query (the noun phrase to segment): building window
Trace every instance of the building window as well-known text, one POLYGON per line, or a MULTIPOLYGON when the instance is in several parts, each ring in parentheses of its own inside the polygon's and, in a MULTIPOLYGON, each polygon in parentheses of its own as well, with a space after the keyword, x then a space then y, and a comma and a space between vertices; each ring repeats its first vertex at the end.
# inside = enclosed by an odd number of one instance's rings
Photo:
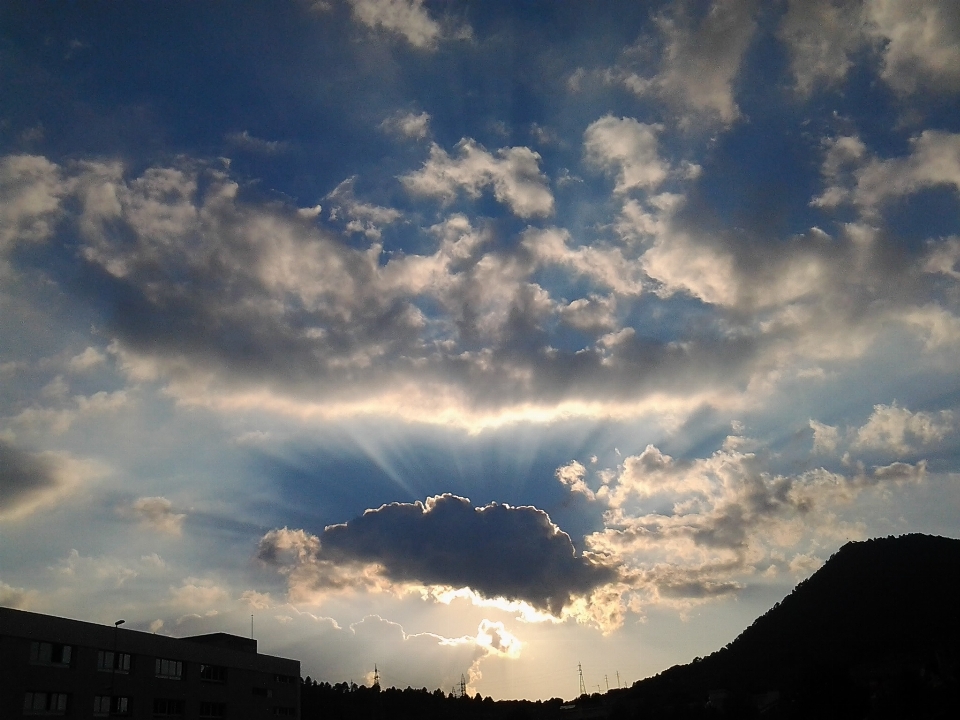
POLYGON ((295 709, 290 707, 274 707, 272 710, 273 715, 282 716, 295 716, 295 709))
POLYGON ((70 665, 72 653, 72 646, 54 643, 32 641, 30 649, 30 664, 49 665, 67 667, 70 665))
POLYGON ((68 708, 68 695, 65 693, 47 692, 27 692, 24 697, 23 710, 23 715, 65 715, 68 708))
POLYGON ((222 683, 226 682, 227 669, 222 666, 203 664, 200 667, 200 676, 202 681, 222 683))
POLYGON ((95 696, 94 701, 94 715, 100 717, 105 717, 109 715, 118 716, 127 716, 130 712, 130 700, 128 697, 110 696, 95 696))
POLYGON ((225 717, 225 703, 209 702, 200 702, 200 718, 220 719, 225 717))
POLYGON ((252 687, 251 691, 253 695, 271 698, 273 697, 273 690, 261 687, 252 687))
POLYGON ((129 673, 131 665, 131 655, 126 653, 114 653, 113 651, 101 650, 98 653, 98 670, 103 671, 113 671, 123 673, 129 673))
POLYGON ((154 701, 153 715, 158 716, 169 717, 178 716, 184 716, 185 701, 181 699, 168 699, 156 698, 154 701))
POLYGON ((157 658, 155 664, 155 675, 160 678, 177 679, 182 679, 182 668, 183 664, 181 661, 157 658))
POLYGON ((297 679, 292 676, 280 674, 274 674, 274 681, 279 683, 290 684, 294 683, 297 679))

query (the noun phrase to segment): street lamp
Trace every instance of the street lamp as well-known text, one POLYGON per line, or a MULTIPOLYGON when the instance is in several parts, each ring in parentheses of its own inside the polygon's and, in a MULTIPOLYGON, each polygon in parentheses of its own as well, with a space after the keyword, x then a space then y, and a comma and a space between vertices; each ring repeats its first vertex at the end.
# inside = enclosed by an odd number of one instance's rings
POLYGON ((115 621, 114 646, 113 656, 111 666, 111 680, 110 687, 109 712, 113 712, 114 708, 114 695, 113 697, 116 668, 118 659, 118 629, 120 625, 124 624, 125 620, 122 619, 115 621))

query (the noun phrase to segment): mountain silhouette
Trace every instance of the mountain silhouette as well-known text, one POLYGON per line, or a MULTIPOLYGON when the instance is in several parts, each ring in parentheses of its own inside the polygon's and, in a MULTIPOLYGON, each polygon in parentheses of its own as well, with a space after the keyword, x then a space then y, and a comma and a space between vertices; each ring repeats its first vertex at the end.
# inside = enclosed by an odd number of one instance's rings
POLYGON ((959 716, 960 638, 960 540, 919 534, 847 543, 818 570, 723 649, 635 684, 614 715, 642 717, 765 717, 926 718, 959 716))

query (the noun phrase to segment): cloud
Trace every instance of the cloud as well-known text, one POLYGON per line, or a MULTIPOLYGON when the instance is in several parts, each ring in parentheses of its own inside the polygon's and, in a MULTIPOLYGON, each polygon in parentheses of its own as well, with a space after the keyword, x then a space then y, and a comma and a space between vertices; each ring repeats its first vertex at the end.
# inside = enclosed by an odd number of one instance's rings
POLYGON ((559 468, 555 472, 555 476, 564 485, 570 487, 571 491, 582 494, 590 500, 595 500, 595 494, 587 485, 584 479, 586 475, 586 468, 575 459, 568 464, 559 468))
POLYGON ((263 155, 274 155, 286 151, 288 147, 287 143, 280 141, 269 141, 261 139, 251 135, 246 129, 242 131, 228 134, 225 137, 228 143, 240 149, 251 153, 263 155))
POLYGON ((28 609, 35 598, 36 593, 18 587, 14 587, 0 580, 0 607, 4 607, 18 609, 28 609))
POLYGON ((355 177, 351 177, 339 184, 325 199, 331 202, 330 215, 331 220, 338 220, 343 216, 347 220, 345 228, 348 232, 362 233, 371 240, 379 240, 384 226, 391 224, 403 217, 402 213, 396 209, 379 206, 363 202, 357 199, 354 192, 355 177))
POLYGON ((632 118, 617 118, 611 115, 607 115, 592 123, 584 132, 584 144, 587 160, 602 168, 617 173, 616 192, 621 193, 637 188, 653 190, 667 177, 669 166, 658 156, 657 135, 663 126, 640 123, 632 118))
MULTIPOLYGON (((604 515, 604 529, 586 536, 586 547, 609 562, 621 564, 626 606, 636 608, 646 601, 684 607, 740 591, 751 576, 770 567, 796 572, 815 567, 808 559, 785 563, 783 550, 800 548, 804 539, 822 541, 860 535, 858 529, 838 519, 839 508, 850 508, 858 495, 879 485, 896 486, 919 482, 926 477, 926 461, 911 464, 899 462, 867 470, 859 465, 848 475, 817 468, 793 474, 778 473, 771 468, 773 456, 766 452, 743 452, 735 448, 743 446, 746 439, 737 435, 724 441, 723 447, 708 457, 677 460, 650 444, 642 453, 625 458, 615 472, 599 471, 604 483, 595 498, 609 508, 604 515)), ((558 473, 575 475, 576 465, 559 468, 558 473)))
POLYGON ((809 95, 818 84, 835 85, 844 80, 853 64, 850 56, 863 45, 865 40, 860 1, 812 0, 790 0, 787 11, 782 20, 777 34, 789 49, 796 90, 802 95, 809 95))
POLYGON ((425 112, 418 114, 412 113, 397 113, 384 120, 380 126, 383 130, 401 137, 420 140, 427 137, 430 133, 430 115, 425 112))
POLYGON ((92 347, 87 347, 83 352, 72 357, 69 361, 67 367, 71 373, 79 374, 88 372, 92 369, 105 363, 106 357, 99 349, 92 347))
POLYGON ((777 33, 787 46, 791 56, 791 67, 798 91, 807 95, 819 84, 836 85, 845 79, 854 64, 853 58, 865 48, 871 49, 870 59, 877 63, 876 73, 896 92, 904 95, 927 89, 937 92, 956 92, 960 86, 960 12, 950 0, 921 0, 907 4, 889 0, 844 1, 826 0, 792 0, 777 33))
POLYGON ((713 122, 729 125, 740 117, 740 111, 734 99, 735 85, 744 56, 757 29, 753 17, 757 3, 752 0, 714 0, 697 18, 691 12, 692 2, 679 2, 654 17, 660 34, 657 40, 645 37, 625 54, 627 59, 604 73, 606 80, 621 84, 639 96, 650 95, 661 98, 681 113, 682 124, 713 122), (645 48, 658 41, 662 46, 657 72, 653 74, 637 68, 631 56, 646 57, 645 48))
POLYGON ((0 255, 7 254, 17 243, 45 241, 51 234, 59 216, 61 199, 68 189, 63 183, 59 166, 43 157, 30 155, 10 155, 0 159, 0 197, 4 198, 0 205, 0 255))
POLYGON ((821 454, 832 454, 836 452, 840 440, 838 428, 823 424, 812 419, 808 422, 814 434, 813 445, 813 452, 821 454))
POLYGON ((547 179, 539 170, 540 155, 526 147, 501 148, 495 157, 473 140, 464 138, 456 147, 458 155, 454 158, 436 144, 432 144, 429 157, 421 169, 400 177, 406 189, 416 195, 438 197, 448 202, 456 197, 458 190, 463 190, 469 197, 477 198, 485 187, 492 186, 495 198, 508 206, 519 217, 547 216, 553 213, 554 199, 547 185, 547 179))
POLYGON ((174 512, 172 503, 164 497, 141 497, 129 504, 120 508, 119 512, 138 521, 143 526, 157 531, 180 536, 186 514, 174 512))
POLYGON ((874 449, 896 454, 907 454, 920 448, 934 446, 953 432, 955 427, 954 415, 951 411, 945 410, 935 413, 921 411, 914 413, 895 404, 889 405, 875 405, 874 410, 866 423, 856 431, 856 437, 851 445, 852 449, 874 449))
POLYGON ((625 295, 638 295, 642 290, 642 271, 637 262, 625 257, 621 249, 616 247, 604 248, 597 243, 574 248, 570 247, 571 237, 567 230, 555 228, 531 229, 524 231, 522 245, 540 265, 553 265, 568 269, 573 275, 587 278, 597 285, 608 288, 615 293, 625 295))
POLYGON ((410 44, 419 49, 433 49, 437 44, 441 36, 441 25, 434 20, 423 6, 425 0, 349 0, 355 19, 370 28, 378 28, 402 35, 410 44))
MULTIPOLYGON (((285 529, 268 533, 261 541, 258 557, 268 562, 279 563, 284 554, 294 553, 297 563, 319 563, 340 569, 352 565, 372 567, 377 575, 394 583, 412 583, 429 586, 468 587, 486 597, 529 602, 534 607, 559 615, 574 596, 588 595, 594 589, 616 579, 616 572, 586 556, 578 556, 570 538, 551 522, 547 514, 534 508, 495 504, 474 508, 467 499, 447 494, 430 498, 424 503, 394 503, 369 511, 345 524, 328 526, 319 537, 285 529)), ((318 573, 316 581, 336 586, 341 577, 329 579, 318 573)))
POLYGON ((0 438, 0 519, 13 520, 24 518, 45 507, 58 504, 75 491, 84 483, 99 475, 103 471, 93 463, 78 460, 64 454, 51 452, 33 453, 23 450, 0 438))

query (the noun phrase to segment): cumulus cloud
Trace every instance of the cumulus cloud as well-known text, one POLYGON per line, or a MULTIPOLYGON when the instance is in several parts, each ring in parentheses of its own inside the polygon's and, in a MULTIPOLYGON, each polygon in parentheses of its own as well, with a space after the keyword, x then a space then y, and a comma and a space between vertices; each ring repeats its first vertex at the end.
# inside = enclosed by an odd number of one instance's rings
POLYGON ((392 583, 459 588, 466 587, 486 597, 529 602, 534 607, 559 615, 574 596, 589 595, 595 588, 615 580, 617 572, 587 556, 578 555, 569 536, 562 532, 543 511, 534 508, 492 504, 477 508, 464 498, 447 494, 430 498, 424 503, 394 503, 369 511, 345 524, 328 526, 319 537, 291 530, 270 531, 261 541, 258 557, 268 562, 280 564, 286 555, 297 564, 324 565, 313 577, 318 584, 336 586, 344 581, 343 568, 354 564, 392 583), (329 577, 327 569, 338 569, 337 577, 329 577))
POLYGON ((915 413, 894 403, 890 405, 876 405, 873 412, 866 423, 856 431, 856 437, 851 447, 855 449, 874 449, 896 454, 907 454, 920 448, 934 446, 954 431, 955 426, 954 415, 951 411, 945 410, 935 413, 921 411, 915 413))
POLYGON ((617 179, 615 191, 621 193, 635 188, 654 189, 666 178, 669 169, 667 165, 658 155, 657 136, 662 126, 644 124, 632 118, 618 118, 608 114, 589 125, 584 134, 584 145, 587 159, 598 166, 616 174, 617 179))
POLYGON ((792 0, 781 23, 779 35, 790 51, 792 69, 798 90, 806 95, 819 84, 834 85, 845 79, 854 63, 853 57, 865 48, 872 48, 878 76, 897 92, 905 95, 925 88, 947 93, 960 90, 960 12, 950 0, 921 0, 907 4, 890 0, 792 0))
MULTIPOLYGON (((625 458, 616 471, 600 471, 604 484, 595 497, 609 508, 604 516, 605 529, 586 536, 587 547, 598 555, 621 564, 625 593, 624 603, 631 607, 647 602, 659 602, 682 607, 740 591, 751 576, 771 568, 799 572, 815 569, 815 560, 806 556, 787 563, 783 552, 801 547, 804 538, 842 539, 860 531, 837 518, 838 509, 850 506, 861 493, 880 485, 899 486, 924 480, 927 463, 897 463, 868 470, 859 465, 848 475, 817 468, 791 475, 773 471, 769 454, 740 451, 744 438, 732 437, 709 457, 677 460, 650 444, 642 453, 625 458)), ((557 470, 576 479, 578 468, 572 464, 557 470)))
POLYGON ((395 209, 375 205, 361 201, 356 197, 354 191, 355 177, 351 177, 339 184, 326 198, 331 204, 330 213, 330 219, 335 221, 342 219, 346 221, 345 228, 348 232, 362 233, 371 240, 379 240, 384 226, 394 223, 402 217, 402 213, 395 209))
POLYGON ((580 463, 574 460, 568 464, 557 469, 554 476, 563 484, 567 486, 574 492, 582 494, 591 500, 595 499, 595 494, 585 482, 586 472, 586 468, 580 463))
POLYGON ((424 139, 429 135, 430 131, 429 125, 430 121, 430 114, 423 112, 418 114, 412 113, 398 113, 389 117, 382 122, 380 127, 386 131, 401 137, 416 139, 424 139))
POLYGON ((15 244, 23 242, 36 242, 46 240, 52 232, 60 211, 61 198, 70 189, 63 184, 59 166, 43 157, 30 155, 11 155, 0 159, 0 207, 0 254, 6 254, 15 244))
POLYGON ((285 151, 288 147, 287 143, 280 141, 269 141, 258 138, 250 134, 247 130, 226 135, 227 142, 239 149, 252 153, 264 155, 273 155, 285 151))
MULTIPOLYGON (((435 48, 438 42, 445 34, 441 25, 432 17, 424 6, 424 0, 349 0, 355 20, 371 28, 380 29, 401 35, 414 47, 427 50, 435 48)), ((464 27, 457 30, 453 35, 461 37, 469 35, 469 29, 464 27)))
POLYGON ((137 520, 143 526, 161 532, 177 535, 181 534, 184 520, 187 515, 175 512, 172 502, 163 497, 141 497, 129 504, 118 508, 121 514, 137 520))
POLYGON ((546 179, 539 169, 540 155, 526 147, 501 148, 494 156, 473 140, 465 138, 458 143, 456 156, 449 155, 436 144, 431 145, 430 156, 421 169, 401 177, 403 184, 412 194, 442 198, 451 202, 461 189, 470 197, 477 198, 484 188, 492 186, 495 198, 509 206, 518 217, 548 216, 553 213, 554 200, 546 179))
MULTIPOLYGON (((605 72, 607 79, 620 83, 636 94, 657 96, 676 108, 685 124, 696 122, 718 122, 728 125, 739 118, 740 111, 735 100, 735 85, 743 59, 756 30, 756 24, 753 18, 756 7, 754 0, 715 0, 697 17, 691 10, 691 2, 675 3, 672 8, 657 15, 656 20, 663 49, 658 70, 651 74, 635 67, 635 63, 626 61, 605 72)), ((648 38, 642 38, 633 52, 642 55, 642 47, 653 42, 648 38)))

